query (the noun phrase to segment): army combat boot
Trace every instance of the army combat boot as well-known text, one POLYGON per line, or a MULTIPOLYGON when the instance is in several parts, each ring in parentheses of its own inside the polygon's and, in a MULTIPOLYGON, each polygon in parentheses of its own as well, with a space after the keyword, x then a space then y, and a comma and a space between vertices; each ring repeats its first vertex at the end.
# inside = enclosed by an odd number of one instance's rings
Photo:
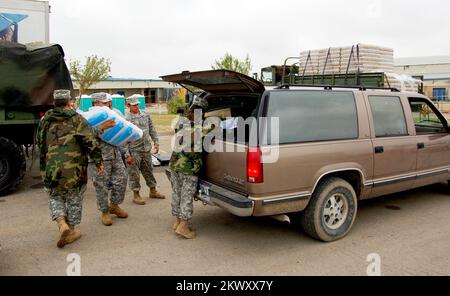
POLYGON ((112 219, 109 212, 105 212, 103 213, 102 214, 101 219, 102 223, 106 226, 111 226, 113 224, 112 219))
POLYGON ((178 227, 181 221, 181 219, 177 217, 175 222, 173 226, 173 230, 176 230, 178 227))
POLYGON ((81 237, 81 233, 79 229, 75 229, 75 226, 71 225, 69 225, 70 230, 70 234, 67 236, 66 241, 67 244, 70 244, 74 242, 80 238, 81 237))
POLYGON ((110 214, 114 214, 115 215, 119 218, 124 219, 128 218, 128 216, 127 212, 119 207, 119 205, 113 204, 111 204, 109 211, 110 214))
POLYGON ((64 246, 66 243, 66 239, 67 237, 70 233, 70 229, 66 222, 65 217, 63 216, 61 216, 56 219, 56 220, 59 229, 60 235, 59 239, 57 243, 57 246, 60 248, 64 247, 64 246))
POLYGON ((195 232, 194 232, 189 228, 188 221, 184 220, 181 220, 179 225, 175 231, 178 234, 182 236, 187 239, 191 239, 195 237, 195 232))
POLYGON ((140 205, 145 205, 146 203, 142 198, 139 193, 139 191, 133 191, 133 203, 140 205))
POLYGON ((151 199, 165 199, 165 196, 157 191, 155 187, 151 187, 153 188, 150 188, 150 192, 149 197, 151 199))

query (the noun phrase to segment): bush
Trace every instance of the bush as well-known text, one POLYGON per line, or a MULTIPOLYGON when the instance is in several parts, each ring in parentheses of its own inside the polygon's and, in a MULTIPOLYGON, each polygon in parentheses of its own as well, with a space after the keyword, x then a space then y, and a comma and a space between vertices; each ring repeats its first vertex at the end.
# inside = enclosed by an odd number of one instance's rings
POLYGON ((180 89, 176 91, 173 97, 169 100, 167 104, 168 112, 170 114, 177 114, 178 107, 179 108, 185 108, 186 104, 185 99, 186 94, 186 90, 184 89, 180 89))

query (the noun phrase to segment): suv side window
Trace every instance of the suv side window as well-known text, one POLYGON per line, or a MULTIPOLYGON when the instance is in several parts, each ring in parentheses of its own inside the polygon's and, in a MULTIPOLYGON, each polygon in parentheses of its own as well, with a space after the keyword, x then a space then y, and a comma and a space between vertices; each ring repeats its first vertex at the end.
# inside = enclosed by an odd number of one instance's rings
POLYGON ((369 96, 369 101, 372 112, 376 138, 389 137, 404 136, 408 135, 405 114, 399 97, 387 96, 369 96))
POLYGON ((409 98, 409 101, 415 125, 416 133, 419 134, 427 134, 440 133, 445 132, 445 126, 438 115, 432 107, 430 102, 420 98, 409 98))
POLYGON ((355 98, 352 92, 340 91, 272 91, 270 95, 267 107, 267 117, 275 117, 279 118, 279 138, 280 144, 299 143, 306 142, 343 140, 354 139, 358 138, 358 122, 355 98))

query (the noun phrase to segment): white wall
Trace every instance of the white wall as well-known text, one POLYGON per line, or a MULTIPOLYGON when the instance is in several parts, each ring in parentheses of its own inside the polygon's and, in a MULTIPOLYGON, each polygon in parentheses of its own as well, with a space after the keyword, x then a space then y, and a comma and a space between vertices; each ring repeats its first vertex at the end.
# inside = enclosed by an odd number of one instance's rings
MULTIPOLYGON (((116 89, 120 90, 125 89, 145 89, 150 88, 154 89, 159 88, 180 88, 180 86, 169 82, 161 81, 153 81, 149 80, 139 81, 111 81, 102 81, 95 84, 89 89, 116 89)), ((74 88, 78 88, 76 81, 74 81, 74 88)))
POLYGON ((450 72, 450 64, 441 64, 437 65, 420 65, 400 66, 396 66, 395 68, 395 72, 399 74, 419 75, 430 74, 449 74, 450 72))
POLYGON ((0 13, 10 13, 27 15, 28 17, 19 23, 19 35, 18 33, 19 43, 23 43, 40 42, 49 43, 49 16, 50 10, 48 1, 15 0, 0 0, 0 13))

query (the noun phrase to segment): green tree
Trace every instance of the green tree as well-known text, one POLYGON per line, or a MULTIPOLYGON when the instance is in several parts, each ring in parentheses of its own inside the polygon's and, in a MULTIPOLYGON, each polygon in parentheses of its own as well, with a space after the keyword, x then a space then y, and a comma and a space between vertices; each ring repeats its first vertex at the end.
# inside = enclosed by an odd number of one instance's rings
POLYGON ((245 59, 242 61, 232 55, 228 53, 225 53, 224 57, 220 59, 215 61, 214 65, 211 66, 213 70, 221 70, 219 69, 229 70, 241 73, 246 75, 250 75, 249 74, 252 69, 251 59, 250 58, 248 54, 247 54, 245 59))
POLYGON ((187 91, 184 89, 177 89, 172 98, 169 100, 167 106, 169 115, 170 114, 177 114, 178 108, 185 108, 186 104, 186 102, 185 100, 187 91))
POLYGON ((109 59, 102 58, 96 55, 92 55, 87 57, 84 65, 82 65, 80 61, 74 60, 70 62, 70 71, 72 76, 76 81, 79 88, 79 92, 80 96, 86 92, 91 86, 100 81, 105 80, 110 76, 111 67, 111 63, 109 59))

